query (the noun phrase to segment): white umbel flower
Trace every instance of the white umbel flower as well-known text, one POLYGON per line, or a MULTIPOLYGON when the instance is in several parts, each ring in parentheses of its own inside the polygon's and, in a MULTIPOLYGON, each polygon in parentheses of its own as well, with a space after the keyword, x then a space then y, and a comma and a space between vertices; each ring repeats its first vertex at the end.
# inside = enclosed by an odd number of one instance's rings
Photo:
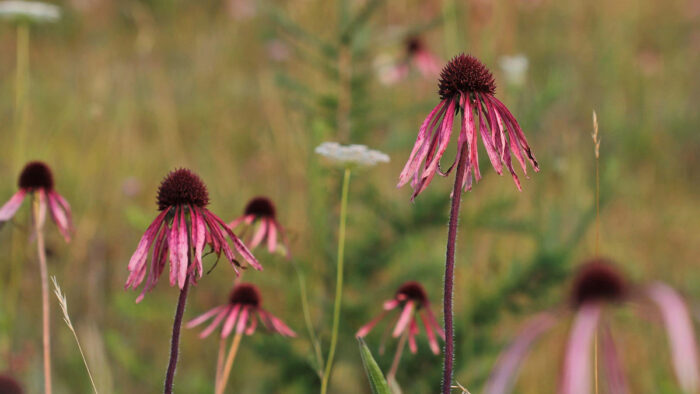
POLYGON ((43 22, 54 22, 60 19, 61 13, 60 8, 55 5, 47 3, 31 1, 0 1, 0 19, 16 20, 23 20, 40 23, 43 22))
POLYGON ((505 78, 508 83, 516 86, 520 86, 524 85, 529 64, 528 58, 523 53, 511 56, 502 56, 499 60, 500 67, 504 74, 505 78))
POLYGON ((350 165, 373 166, 381 162, 390 162, 389 155, 379 151, 370 149, 367 146, 355 144, 349 145, 341 145, 336 142, 324 142, 315 149, 315 152, 335 162, 345 165, 350 165))

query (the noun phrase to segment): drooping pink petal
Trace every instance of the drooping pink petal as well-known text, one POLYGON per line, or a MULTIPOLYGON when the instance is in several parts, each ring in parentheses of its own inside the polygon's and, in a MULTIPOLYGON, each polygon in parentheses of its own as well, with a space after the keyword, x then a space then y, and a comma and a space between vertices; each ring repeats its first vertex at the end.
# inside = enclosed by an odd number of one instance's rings
POLYGON ((427 305, 424 305, 424 310, 426 315, 429 320, 435 331, 443 340, 444 342, 445 338, 445 334, 444 329, 440 325, 437 320, 429 304, 425 304, 427 305))
POLYGON ((450 138, 451 137, 455 113, 456 100, 452 99, 450 102, 437 138, 438 145, 436 152, 428 152, 432 157, 427 158, 426 167, 422 173, 420 178, 427 178, 429 175, 434 173, 437 169, 438 164, 449 144, 450 138))
POLYGON ((215 315, 221 312, 222 309, 227 308, 227 306, 218 306, 213 308, 206 312, 194 318, 187 323, 186 324, 186 328, 190 329, 199 325, 213 317, 215 315))
POLYGON ((502 162, 497 151, 493 144, 492 137, 488 134, 486 122, 482 113, 482 108, 483 100, 480 94, 477 94, 477 99, 478 101, 475 106, 477 111, 479 122, 479 132, 482 138, 483 143, 487 152, 489 159, 495 171, 500 175, 502 174, 502 162))
POLYGON ((231 332, 234 327, 235 322, 241 308, 241 304, 236 304, 228 315, 224 323, 221 333, 221 338, 226 338, 231 332))
POLYGON ((606 373, 609 393, 620 394, 627 394, 629 391, 624 374, 614 342, 612 335, 608 326, 602 331, 601 342, 602 358, 606 373))
POLYGON ((43 228, 46 219, 47 209, 47 201, 46 203, 47 197, 45 192, 43 189, 39 189, 39 190, 35 192, 35 197, 38 201, 38 212, 37 217, 38 217, 37 221, 39 228, 43 228))
POLYGON ((211 218, 222 226, 233 242, 234 246, 239 254, 252 266, 257 270, 261 270, 264 268, 262 266, 249 250, 230 228, 227 227, 223 221, 216 216, 210 213, 208 213, 211 218))
POLYGON ((199 337, 204 338, 210 335, 227 315, 230 311, 232 307, 230 306, 225 306, 219 312, 210 324, 205 330, 200 333, 199 337))
POLYGON ((187 278, 187 274, 189 259, 188 229, 185 218, 185 209, 183 206, 180 210, 178 238, 178 249, 177 253, 178 261, 178 285, 181 290, 184 286, 187 278))
POLYGON ((691 319, 686 305, 681 296, 668 285, 661 283, 653 283, 647 290, 647 294, 657 305, 662 316, 670 345, 674 370, 680 385, 686 393, 694 393, 698 391, 700 379, 698 375, 698 362, 697 345, 691 319))
POLYGON ((394 309, 400 305, 401 301, 397 299, 390 299, 392 300, 388 300, 383 303, 383 309, 387 311, 389 310, 393 310, 394 309))
POLYGON ((411 320, 408 333, 409 337, 408 338, 409 348, 412 354, 418 353, 417 352, 416 336, 419 332, 418 328, 415 317, 414 316, 411 320))
POLYGON ((500 355, 497 364, 486 385, 485 394, 502 394, 509 393, 518 369, 533 343, 545 332, 552 327, 556 320, 550 313, 542 313, 532 318, 518 335, 513 343, 509 346, 505 352, 500 355))
POLYGON ((425 328, 428 341, 431 350, 436 356, 440 352, 438 343, 432 325, 426 315, 425 311, 422 311, 420 314, 423 324, 425 328))
POLYGON ((174 213, 172 225, 168 238, 169 263, 170 263, 169 277, 170 285, 173 286, 177 284, 179 272, 179 258, 178 254, 179 250, 179 221, 180 207, 174 207, 174 213))
POLYGON ((267 245, 269 253, 274 253, 276 249, 277 245, 277 239, 278 231, 277 229, 278 225, 274 219, 268 219, 268 228, 267 245))
POLYGON ((539 172, 539 166, 537 161, 533 154, 524 134, 520 126, 515 118, 512 114, 504 104, 494 97, 491 98, 494 104, 499 107, 500 112, 507 118, 509 122, 512 126, 516 134, 516 139, 525 152, 529 160, 535 171, 535 172, 539 172))
POLYGON ((26 195, 26 191, 23 189, 21 189, 13 195, 0 209, 0 222, 5 222, 12 218, 21 205, 26 195))
POLYGON ((477 132, 474 120, 471 100, 468 94, 464 95, 464 107, 462 121, 462 125, 466 124, 466 134, 465 136, 468 143, 468 161, 470 164, 474 173, 474 176, 477 182, 481 179, 481 175, 479 167, 478 158, 477 132))
POLYGON ((48 192, 48 204, 50 212, 61 234, 66 242, 70 242, 70 225, 66 216, 63 209, 57 201, 55 196, 55 192, 48 192))
POLYGON ((232 264, 237 275, 239 275, 238 269, 234 263, 235 257, 226 240, 224 235, 221 230, 219 224, 215 221, 216 216, 212 214, 207 209, 202 209, 201 213, 202 217, 207 225, 212 240, 219 249, 218 254, 221 250, 226 257, 232 264))
POLYGON ((165 210, 160 213, 147 229, 140 241, 133 255, 132 256, 128 265, 128 270, 133 271, 143 264, 147 258, 149 250, 159 229, 163 223, 168 210, 165 210))
POLYGON ((414 301, 407 301, 405 305, 394 329, 392 333, 393 337, 399 337, 403 332, 406 328, 410 321, 412 317, 414 306, 414 301))
POLYGON ((441 66, 442 62, 433 54, 426 50, 420 50, 414 54, 413 59, 417 68, 425 78, 429 78, 433 77, 438 76, 441 70, 441 66))
POLYGON ((278 333, 284 336, 291 337, 295 337, 296 333, 290 328, 280 319, 268 312, 260 310, 260 311, 265 313, 271 321, 274 328, 278 333))
POLYGON ((244 221, 246 217, 246 215, 242 216, 241 216, 235 219, 227 225, 231 228, 234 229, 244 221))
POLYGON ((596 331, 601 310, 600 304, 589 303, 581 306, 577 313, 570 333, 565 355, 560 393, 563 394, 590 394, 591 383, 592 347, 593 338, 596 331))
POLYGON ((387 312, 385 311, 384 311, 374 318, 369 322, 361 327, 354 336, 358 337, 364 337, 385 317, 387 312))
POLYGON ((255 316, 251 316, 249 320, 250 322, 245 332, 246 335, 253 335, 255 332, 257 327, 258 321, 258 320, 255 316))
POLYGON ((267 232, 268 228, 268 220, 264 219, 260 221, 259 226, 255 233, 255 234, 250 243, 250 248, 255 248, 261 243, 267 232))
MULTIPOLYGON (((156 237, 155 243, 151 257, 150 271, 146 282, 141 292, 134 302, 139 303, 144 299, 146 293, 154 288, 165 266, 167 255, 166 251, 167 247, 167 235, 169 231, 167 222, 165 222, 159 231, 156 237)), ((140 282, 134 285, 135 288, 140 282)))
POLYGON ((242 334, 245 330, 246 325, 248 321, 249 309, 249 307, 243 307, 240 313, 240 315, 236 328, 236 333, 238 334, 242 334))
POLYGON ((195 247, 195 261, 200 279, 203 273, 202 256, 204 247, 206 240, 206 228, 198 209, 194 209, 190 206, 192 226, 193 243, 195 247))
POLYGON ((424 146, 426 142, 429 138, 432 130, 431 122, 436 122, 440 117, 447 106, 446 103, 447 100, 443 100, 433 109, 425 119, 419 130, 418 136, 404 168, 400 174, 397 187, 403 187, 417 171, 427 152, 424 146))

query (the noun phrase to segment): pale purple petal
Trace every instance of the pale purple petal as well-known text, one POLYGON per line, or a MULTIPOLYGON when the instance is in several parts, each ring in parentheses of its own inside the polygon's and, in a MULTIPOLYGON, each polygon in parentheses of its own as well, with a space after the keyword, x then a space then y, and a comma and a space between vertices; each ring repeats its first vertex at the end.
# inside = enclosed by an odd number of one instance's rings
POLYGON ((276 249, 277 243, 277 231, 278 233, 277 227, 278 225, 274 219, 268 219, 268 233, 267 242, 268 252, 273 254, 276 249))
POLYGON ((149 250, 157 234, 157 232, 163 223, 167 210, 160 213, 146 231, 142 237, 133 255, 132 256, 128 265, 128 270, 133 271, 143 264, 144 264, 147 258, 149 250))
POLYGON ((21 189, 13 195, 0 209, 0 222, 5 222, 12 218, 21 205, 26 195, 26 191, 23 189, 21 189))
POLYGON ((255 248, 261 243, 267 232, 268 226, 268 221, 264 219, 265 220, 261 220, 253 238, 250 243, 249 247, 251 248, 255 248))
POLYGON ((490 394, 504 394, 510 392, 515 377, 518 369, 533 343, 545 332, 553 326, 556 320, 551 314, 543 313, 532 318, 518 335, 514 341, 499 357, 497 364, 486 385, 485 393, 490 394))
POLYGON ((570 334, 565 354, 563 374, 560 393, 563 394, 590 394, 591 383, 592 349, 593 338, 596 331, 601 310, 601 305, 590 303, 580 307, 576 315, 570 334))
POLYGON ((440 118, 446 106, 446 100, 443 100, 435 107, 425 119, 419 130, 418 136, 404 168, 400 174, 397 187, 403 187, 417 171, 427 152, 424 146, 432 133, 432 128, 431 123, 440 118))
POLYGON ((231 332, 233 328, 240 310, 241 310, 241 304, 236 304, 231 311, 225 321, 221 333, 221 337, 224 338, 228 336, 231 332))
POLYGON ((439 345, 436 338, 432 325, 426 315, 425 312, 421 312, 420 314, 423 324, 425 328, 428 341, 431 351, 435 354, 439 354, 440 350, 439 349, 439 345))
POLYGON ((670 345, 673 363, 676 375, 680 385, 686 392, 697 392, 700 379, 698 375, 698 361, 697 346, 690 316, 686 305, 682 298, 677 292, 667 285, 662 283, 653 283, 647 290, 647 294, 657 305, 662 316, 670 345))
POLYGON ((409 348, 411 352, 411 353, 416 354, 417 350, 416 336, 419 332, 415 317, 413 317, 410 324, 408 333, 409 337, 408 336, 409 348))
POLYGON ((429 155, 426 159, 426 167, 422 173, 420 178, 426 178, 435 173, 440 160, 444 154, 449 144, 450 138, 451 137, 455 113, 456 100, 451 100, 447 110, 442 124, 437 136, 437 140, 438 144, 436 152, 429 151, 429 155))
POLYGON ((602 331, 601 340, 602 359, 605 367, 609 392, 615 394, 627 394, 629 391, 624 374, 614 342, 612 335, 608 326, 602 331))
POLYGON ((179 271, 179 260, 178 256, 179 248, 178 242, 179 242, 179 220, 180 208, 175 206, 172 226, 168 238, 169 260, 170 265, 169 276, 170 285, 173 286, 177 283, 179 271))
POLYGON ((48 203, 50 212, 61 234, 66 242, 70 242, 70 224, 66 215, 63 209, 57 201, 55 196, 55 192, 48 192, 48 203))
POLYGON ((177 253, 178 261, 178 285, 181 290, 184 286, 187 277, 187 273, 189 258, 188 230, 185 218, 185 210, 184 207, 180 209, 178 239, 178 249, 177 253))
POLYGON ((214 319, 206 329, 200 333, 199 337, 204 338, 211 334, 221 322, 228 314, 231 309, 231 306, 225 306, 216 316, 214 319))
POLYGON ((236 333, 238 334, 242 334, 245 330, 246 325, 248 321, 249 309, 248 307, 243 307, 240 313, 240 314, 236 328, 236 333))
POLYGON ((357 332, 355 336, 358 337, 365 337, 386 315, 386 312, 383 312, 378 315, 369 322, 361 327, 357 332))

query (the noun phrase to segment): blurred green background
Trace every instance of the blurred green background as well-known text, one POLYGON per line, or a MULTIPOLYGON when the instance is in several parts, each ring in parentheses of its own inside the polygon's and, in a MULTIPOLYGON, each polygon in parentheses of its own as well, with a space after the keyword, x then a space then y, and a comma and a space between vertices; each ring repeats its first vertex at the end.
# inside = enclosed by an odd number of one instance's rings
MULTIPOLYGON (((519 193, 508 176, 496 177, 481 153, 483 180, 464 198, 456 273, 456 380, 478 393, 498 355, 532 312, 564 305, 571 270, 594 253, 595 181, 591 112, 597 110, 601 136, 601 252, 618 263, 633 281, 660 279, 686 294, 695 314, 700 293, 700 273, 696 268, 700 251, 700 132, 700 3, 694 0, 530 1, 443 0, 339 1, 301 0, 256 2, 243 0, 195 1, 72 0, 61 4, 64 16, 56 23, 31 26, 25 151, 16 150, 15 95, 16 25, 0 20, 0 198, 3 202, 15 192, 17 175, 25 161, 39 158, 53 167, 58 191, 70 201, 77 230, 73 242, 65 245, 52 223, 48 225, 49 270, 66 292, 70 313, 102 393, 147 393, 161 391, 177 294, 164 280, 136 306, 136 292, 125 292, 126 265, 147 225, 156 216, 155 193, 161 179, 169 170, 185 165, 201 175, 210 190, 211 210, 228 222, 239 215, 250 197, 266 194, 276 202, 280 221, 289 231, 292 253, 306 275, 312 318, 327 353, 331 325, 341 172, 312 151, 324 140, 365 144, 390 154, 392 162, 354 173, 351 181, 344 302, 331 393, 369 393, 354 335, 406 279, 422 281, 440 317, 450 179, 439 178, 411 205, 409 188, 396 189, 395 184, 422 120, 438 101, 436 78, 425 78, 414 68, 399 84, 383 85, 377 75, 377 58, 402 59, 406 37, 418 35, 442 62, 463 51, 477 56, 495 73, 498 96, 519 120, 543 169, 524 183, 519 193), (503 56, 522 54, 530 61, 524 84, 510 84, 498 63, 503 56)), ((229 393, 307 393, 319 390, 312 350, 305 330, 295 272, 283 258, 256 251, 266 270, 247 273, 244 278, 262 287, 265 308, 288 323, 300 335, 291 340, 259 332, 243 339, 229 385, 229 393)), ((42 390, 39 274, 30 233, 27 203, 12 223, 0 229, 0 371, 11 371, 32 393, 42 390)), ((635 393, 677 393, 664 334, 658 325, 647 325, 625 310, 610 315, 629 381, 635 393)), ((197 330, 184 330, 175 388, 180 393, 212 392, 218 341, 213 337, 200 341, 197 330)), ((569 321, 564 321, 537 345, 521 372, 515 391, 525 393, 555 392, 569 321)), ((90 386, 77 349, 52 298, 55 393, 90 392, 90 386)), ((405 352, 397 379, 406 393, 436 392, 441 377, 441 358, 431 354, 422 333, 417 356, 405 352)), ((225 301, 235 274, 223 261, 190 292, 186 320, 225 301)), ((378 353, 382 326, 366 338, 382 368, 387 371, 397 341, 389 340, 384 355, 378 353)))

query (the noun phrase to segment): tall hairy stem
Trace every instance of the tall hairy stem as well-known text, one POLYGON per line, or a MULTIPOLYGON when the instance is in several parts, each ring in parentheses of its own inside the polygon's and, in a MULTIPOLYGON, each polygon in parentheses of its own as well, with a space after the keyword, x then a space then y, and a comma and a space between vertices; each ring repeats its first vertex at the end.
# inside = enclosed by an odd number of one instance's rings
POLYGON ((173 383, 178 359, 180 334, 182 323, 190 281, 189 275, 188 274, 184 285, 180 293, 174 319, 172 334, 170 358, 168 366, 164 388, 164 394, 170 394, 173 392, 173 383))

